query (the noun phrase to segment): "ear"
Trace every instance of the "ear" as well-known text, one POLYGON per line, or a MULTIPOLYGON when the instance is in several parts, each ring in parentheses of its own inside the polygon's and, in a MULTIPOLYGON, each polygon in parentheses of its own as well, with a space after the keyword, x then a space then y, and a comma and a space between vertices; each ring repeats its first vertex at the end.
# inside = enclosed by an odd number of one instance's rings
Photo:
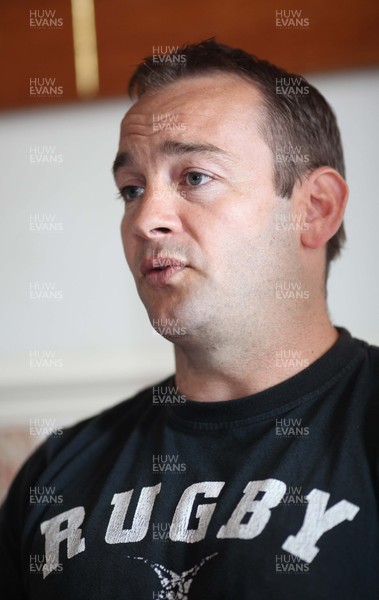
POLYGON ((342 222, 348 197, 349 190, 347 184, 341 175, 335 170, 330 167, 320 167, 310 173, 304 181, 304 185, 302 186, 301 199, 303 206, 305 203, 305 225, 302 230, 301 239, 302 245, 308 248, 315 249, 320 247, 328 242, 338 230, 342 222))

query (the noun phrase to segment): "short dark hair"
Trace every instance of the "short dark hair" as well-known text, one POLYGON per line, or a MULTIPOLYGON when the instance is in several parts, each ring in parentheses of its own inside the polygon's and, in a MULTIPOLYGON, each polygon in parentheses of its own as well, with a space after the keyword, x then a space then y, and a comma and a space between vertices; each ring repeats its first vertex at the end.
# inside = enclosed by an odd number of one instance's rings
MULTIPOLYGON (((265 114, 260 130, 274 157, 274 183, 276 191, 281 197, 290 197, 295 183, 308 173, 321 166, 331 166, 345 178, 345 168, 340 134, 335 115, 325 98, 302 76, 287 71, 242 50, 218 43, 213 38, 202 42, 176 48, 174 52, 166 56, 164 61, 157 60, 157 55, 148 56, 139 64, 131 78, 128 90, 131 98, 139 98, 182 78, 215 72, 232 73, 254 82, 261 93, 265 114), (300 146, 301 154, 295 151, 295 160, 290 155, 289 149, 298 149, 300 146), (278 156, 278 147, 281 151, 278 156)), ((326 260, 326 276, 331 262, 339 253, 346 237, 343 222, 339 229, 327 243, 326 260)))

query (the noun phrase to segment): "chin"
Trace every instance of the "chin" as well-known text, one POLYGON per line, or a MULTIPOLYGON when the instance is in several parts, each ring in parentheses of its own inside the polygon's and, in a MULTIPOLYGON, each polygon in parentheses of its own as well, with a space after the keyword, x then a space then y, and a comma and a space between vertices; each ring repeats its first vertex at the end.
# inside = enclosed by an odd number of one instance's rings
POLYGON ((156 333, 158 333, 165 339, 170 342, 174 344, 179 345, 186 339, 187 333, 185 332, 181 332, 177 333, 174 331, 167 332, 165 331, 160 331, 156 333))
POLYGON ((203 307, 203 311, 199 311, 199 307, 194 307, 193 298, 191 303, 188 297, 186 300, 177 302, 162 302, 146 303, 145 306, 152 326, 159 335, 172 342, 179 343, 181 339, 183 341, 188 341, 195 336, 200 335, 206 330, 209 319, 207 314, 203 307))

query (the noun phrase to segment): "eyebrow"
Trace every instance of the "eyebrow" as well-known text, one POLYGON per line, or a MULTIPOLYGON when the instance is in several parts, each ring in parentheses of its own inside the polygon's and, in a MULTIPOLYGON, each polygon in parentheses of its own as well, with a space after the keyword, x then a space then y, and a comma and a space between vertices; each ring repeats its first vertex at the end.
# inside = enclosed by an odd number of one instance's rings
MULTIPOLYGON (((211 143, 191 142, 182 142, 171 140, 167 140, 159 148, 162 153, 167 156, 177 156, 189 154, 202 154, 211 156, 218 155, 226 157, 231 155, 211 143)), ((128 166, 132 166, 134 163, 133 157, 131 153, 127 151, 120 151, 117 153, 112 169, 114 176, 119 169, 128 166)))
POLYGON ((116 175, 117 171, 126 166, 130 166, 133 162, 132 155, 128 152, 124 151, 120 152, 120 150, 117 154, 112 166, 112 169, 113 175, 116 175))
POLYGON ((163 143, 161 147, 161 151, 166 155, 179 155, 195 153, 207 154, 212 155, 216 154, 221 155, 228 155, 225 151, 210 143, 192 142, 181 142, 173 140, 168 140, 163 143))

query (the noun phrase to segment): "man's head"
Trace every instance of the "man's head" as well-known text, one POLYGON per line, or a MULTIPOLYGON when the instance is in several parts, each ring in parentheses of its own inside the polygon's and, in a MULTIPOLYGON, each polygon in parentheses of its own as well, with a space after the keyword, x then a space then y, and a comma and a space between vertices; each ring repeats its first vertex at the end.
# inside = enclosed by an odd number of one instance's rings
MULTIPOLYGON (((251 335, 260 328, 268 329, 270 315, 283 315, 290 323, 309 310, 307 303, 277 304, 275 290, 280 281, 298 281, 312 287, 313 303, 324 295, 326 242, 334 236, 341 224, 347 188, 336 169, 343 170, 342 153, 337 154, 342 164, 335 166, 312 150, 310 142, 295 136, 302 133, 287 103, 280 116, 270 119, 274 106, 275 76, 283 73, 240 52, 208 42, 183 49, 187 66, 176 69, 178 61, 166 62, 168 69, 154 63, 139 67, 131 82, 131 90, 137 90, 139 99, 127 113, 122 123, 119 150, 114 165, 116 183, 126 203, 122 231, 125 255, 153 325, 168 338, 189 343, 203 339, 205 344, 233 343, 233 338, 251 335), (278 154, 283 158, 293 148, 300 148, 301 156, 309 155, 306 165, 295 161, 274 163, 278 154), (257 65, 257 82, 245 73, 249 62, 257 65), (274 77, 270 99, 262 82, 270 83, 270 68, 274 77), (225 70, 220 66, 223 61, 230 65, 225 70), (292 134, 286 134, 286 121, 292 134), (209 65, 205 60, 209 49, 209 65), (150 76, 150 69, 158 70, 150 76)), ((322 147, 320 128, 303 108, 300 112, 305 128, 308 120, 312 121, 310 139, 322 147)), ((328 120, 329 139, 339 134, 331 111, 328 120)), ((322 111, 316 107, 318 119, 323 120, 322 111)), ((320 104, 330 111, 321 96, 320 104)))
MULTIPOLYGON (((260 124, 260 131, 273 154, 273 174, 276 193, 282 197, 290 198, 295 183, 308 172, 324 165, 332 167, 345 178, 345 169, 342 145, 335 115, 324 97, 302 76, 288 72, 266 61, 259 59, 244 51, 208 40, 201 43, 184 46, 161 62, 153 55, 147 58, 139 65, 131 79, 129 86, 129 96, 141 98, 145 94, 156 93, 159 89, 182 78, 215 72, 233 73, 253 82, 261 92, 264 109, 263 118, 260 124)), ((334 236, 328 241, 326 258, 328 271, 330 262, 339 255, 345 239, 343 222, 334 236)))

